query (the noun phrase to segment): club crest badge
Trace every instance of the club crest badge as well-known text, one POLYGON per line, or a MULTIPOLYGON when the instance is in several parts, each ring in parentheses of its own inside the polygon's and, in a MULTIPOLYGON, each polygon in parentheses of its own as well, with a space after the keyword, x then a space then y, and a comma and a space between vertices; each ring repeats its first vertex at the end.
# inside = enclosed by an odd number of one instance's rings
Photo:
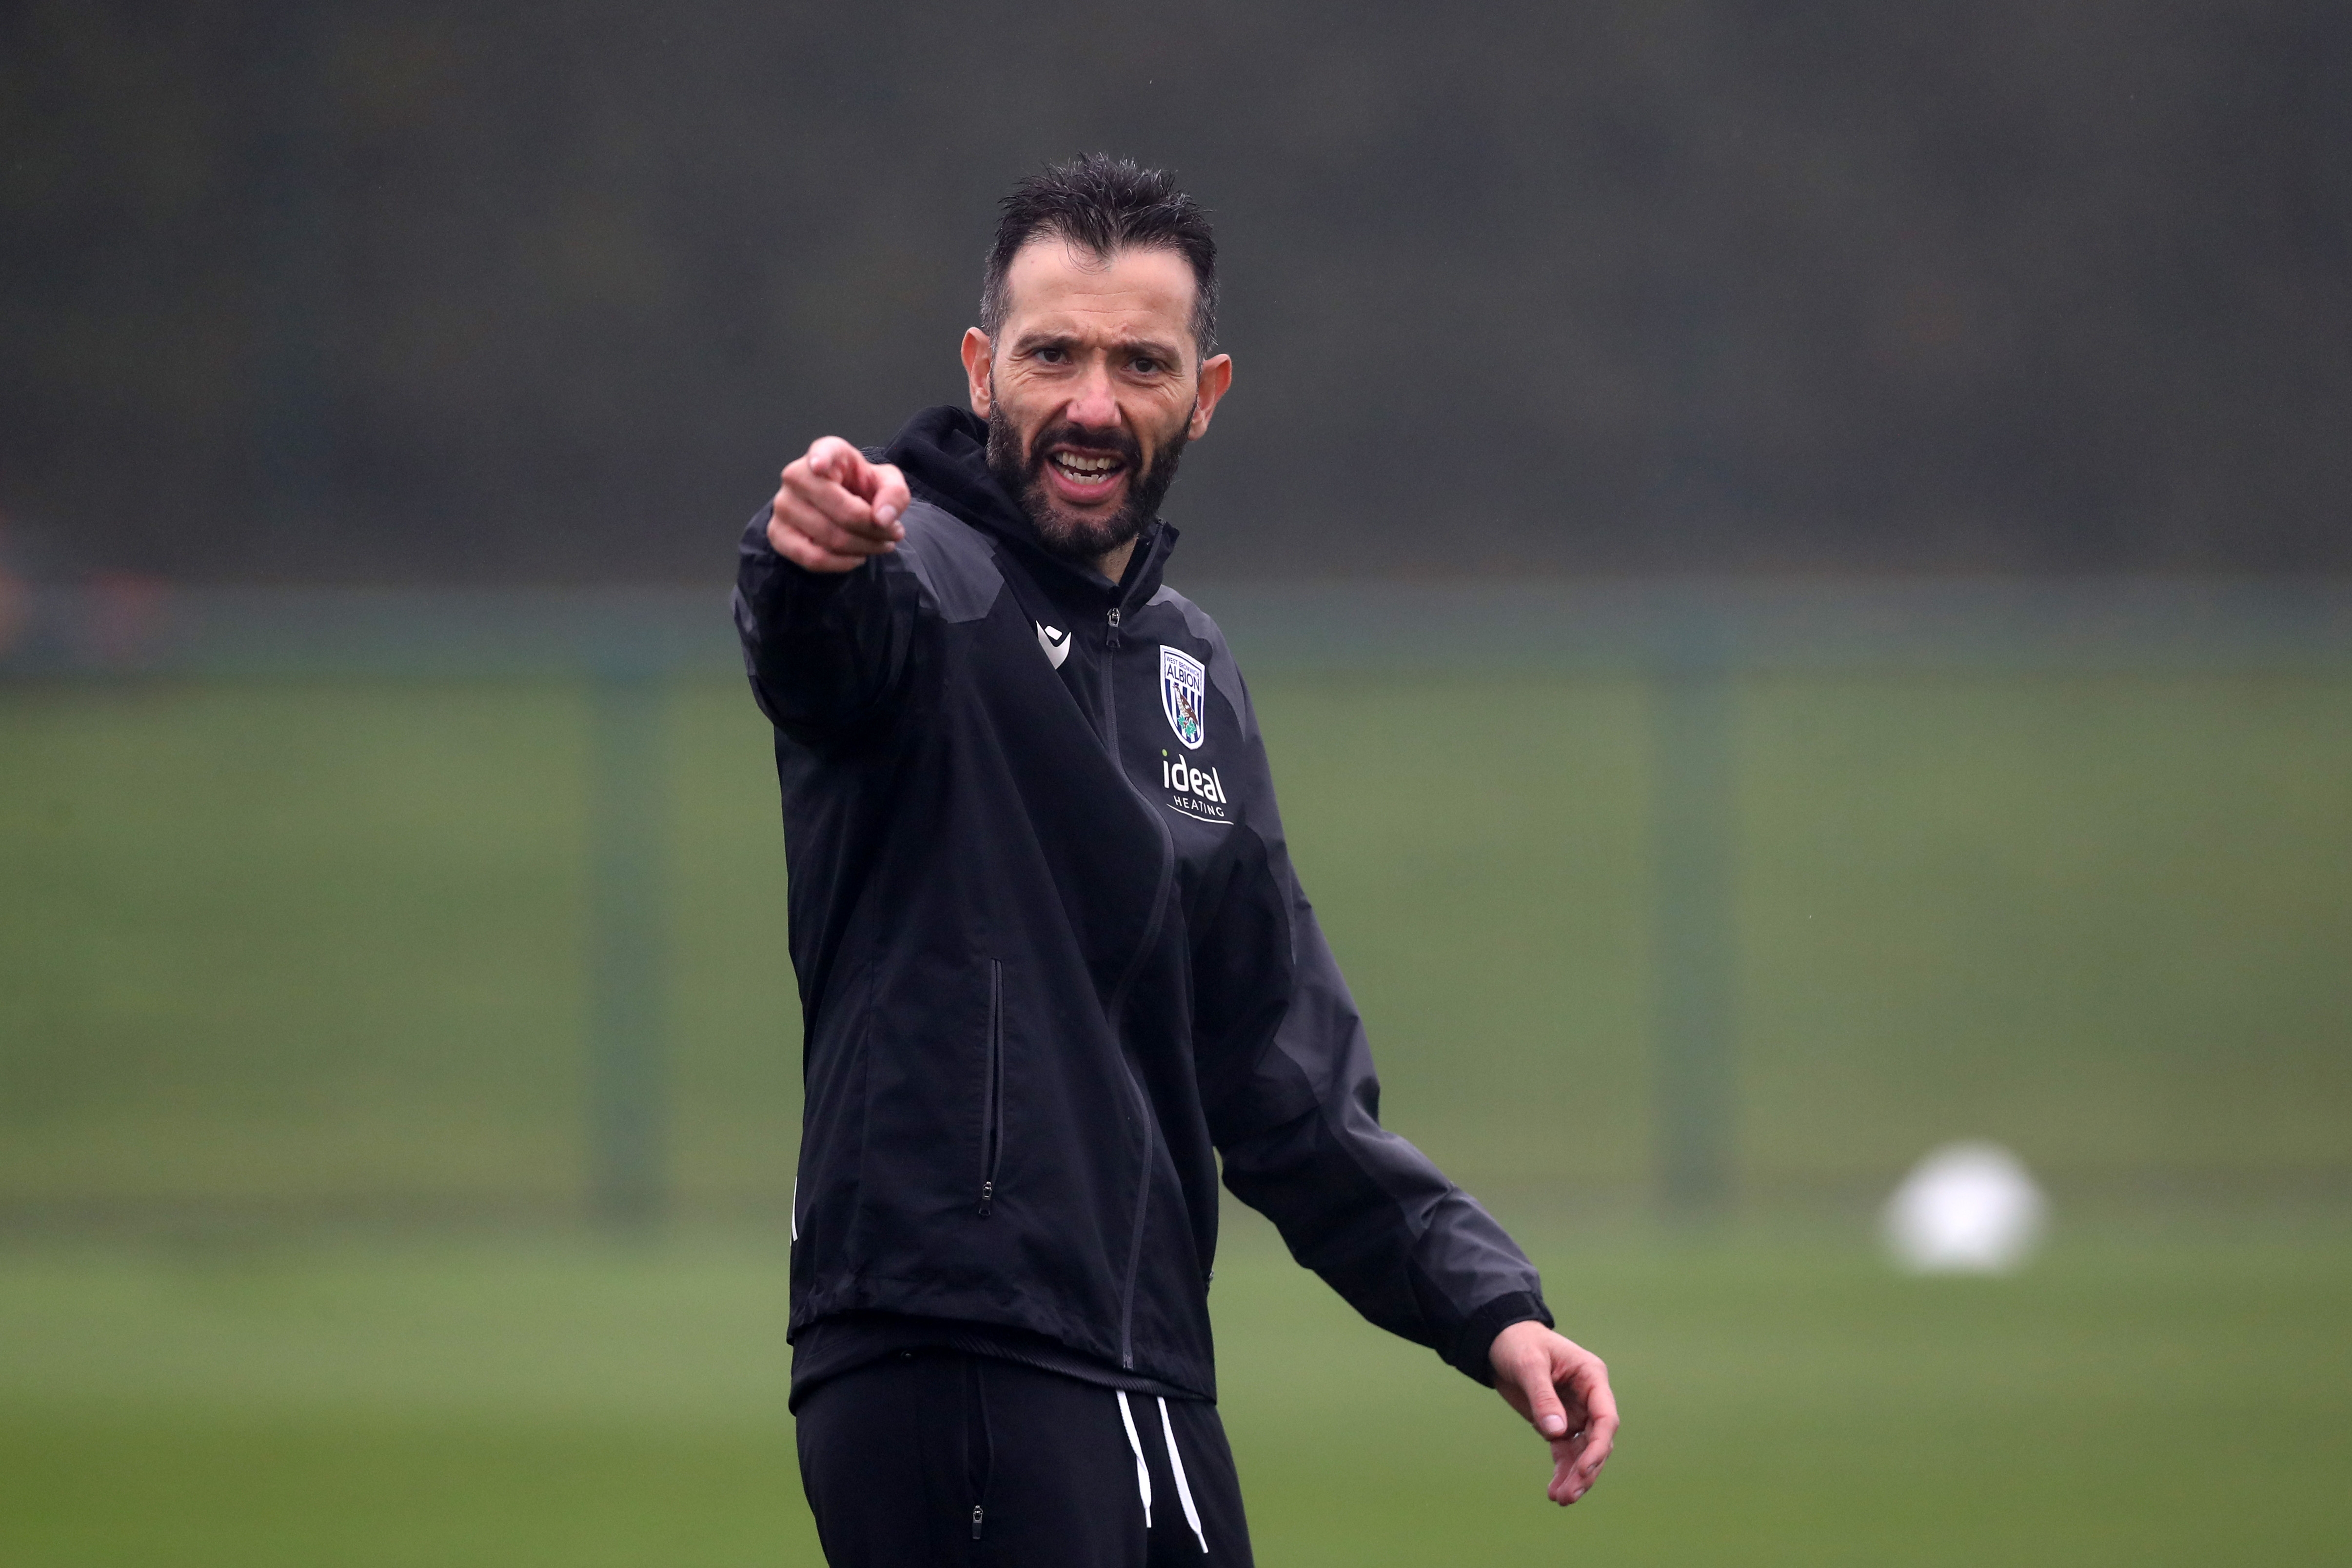
POLYGON ((1205 740, 1205 700, 1206 682, 1204 666, 1181 651, 1162 645, 1160 651, 1160 688, 1164 711, 1177 738, 1187 749, 1199 749, 1205 740))

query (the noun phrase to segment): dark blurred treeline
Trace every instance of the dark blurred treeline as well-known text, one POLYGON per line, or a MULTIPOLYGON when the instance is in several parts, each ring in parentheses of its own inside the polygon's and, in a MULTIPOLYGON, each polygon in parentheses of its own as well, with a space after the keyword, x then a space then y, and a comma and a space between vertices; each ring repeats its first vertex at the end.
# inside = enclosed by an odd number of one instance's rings
POLYGON ((781 462, 820 431, 879 440, 915 405, 960 395, 956 360, 996 195, 1044 158, 1101 146, 1177 167, 1219 218, 1237 389, 1171 500, 1193 574, 1506 571, 2341 571, 2352 565, 2352 9, 2340 0, 1610 5, 1002 6, 224 0, 203 5, 15 0, 0 27, 0 542, 24 570, 222 579, 519 581, 716 578, 781 462))

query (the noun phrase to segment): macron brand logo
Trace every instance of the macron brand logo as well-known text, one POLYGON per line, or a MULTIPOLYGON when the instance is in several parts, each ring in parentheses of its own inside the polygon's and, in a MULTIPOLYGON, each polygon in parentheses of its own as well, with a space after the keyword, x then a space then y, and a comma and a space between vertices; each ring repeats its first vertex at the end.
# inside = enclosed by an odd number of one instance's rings
POLYGON ((1070 648, 1070 635, 1067 631, 1046 626, 1042 623, 1035 623, 1039 644, 1053 668, 1058 669, 1066 660, 1070 648))

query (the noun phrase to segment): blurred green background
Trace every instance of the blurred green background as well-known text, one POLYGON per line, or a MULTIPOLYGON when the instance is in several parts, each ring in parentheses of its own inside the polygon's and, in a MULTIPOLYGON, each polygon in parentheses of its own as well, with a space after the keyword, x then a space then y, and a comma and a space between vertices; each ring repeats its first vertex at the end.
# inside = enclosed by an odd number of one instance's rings
MULTIPOLYGON (((1598 1563, 2325 1563, 2351 1550, 2339 1479, 2352 1455, 2352 679, 2338 674, 1754 674, 1730 685, 1736 1004, 1730 1204, 1712 1215, 1662 1218, 1654 1201, 1655 690, 1634 676, 1317 673, 1272 668, 1254 678, 1298 864, 1372 1026, 1387 1114, 1528 1239, 1568 1329, 1612 1358, 1631 1424, 1606 1485, 1565 1518, 1541 1502, 1542 1455, 1490 1394, 1353 1319, 1235 1204, 1216 1297, 1228 1415, 1265 1563, 1476 1563, 1530 1553, 1598 1563), (2051 1186, 2057 1228, 2042 1259, 2007 1281, 1903 1279, 1875 1255, 1872 1207, 1931 1144, 1964 1135, 2010 1143, 2051 1186)), ((546 679, 20 679, 0 697, 0 1559, 15 1564, 814 1563, 785 1415, 783 1221, 797 1130, 797 1043, 768 735, 736 679, 673 680, 662 718, 667 1220, 614 1235, 589 1224, 590 687, 546 679)))

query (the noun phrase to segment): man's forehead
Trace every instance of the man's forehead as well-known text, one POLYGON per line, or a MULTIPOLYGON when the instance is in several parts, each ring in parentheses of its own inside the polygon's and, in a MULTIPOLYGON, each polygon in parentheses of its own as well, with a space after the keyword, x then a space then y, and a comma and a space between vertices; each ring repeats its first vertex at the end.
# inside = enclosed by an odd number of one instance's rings
POLYGON ((1055 236, 1041 236, 1024 246, 1005 270, 1007 316, 1025 326, 1050 319, 1065 319, 1070 323, 1171 332, 1181 336, 1189 331, 1196 288, 1190 266, 1179 251, 1162 247, 1125 247, 1103 256, 1055 236))

